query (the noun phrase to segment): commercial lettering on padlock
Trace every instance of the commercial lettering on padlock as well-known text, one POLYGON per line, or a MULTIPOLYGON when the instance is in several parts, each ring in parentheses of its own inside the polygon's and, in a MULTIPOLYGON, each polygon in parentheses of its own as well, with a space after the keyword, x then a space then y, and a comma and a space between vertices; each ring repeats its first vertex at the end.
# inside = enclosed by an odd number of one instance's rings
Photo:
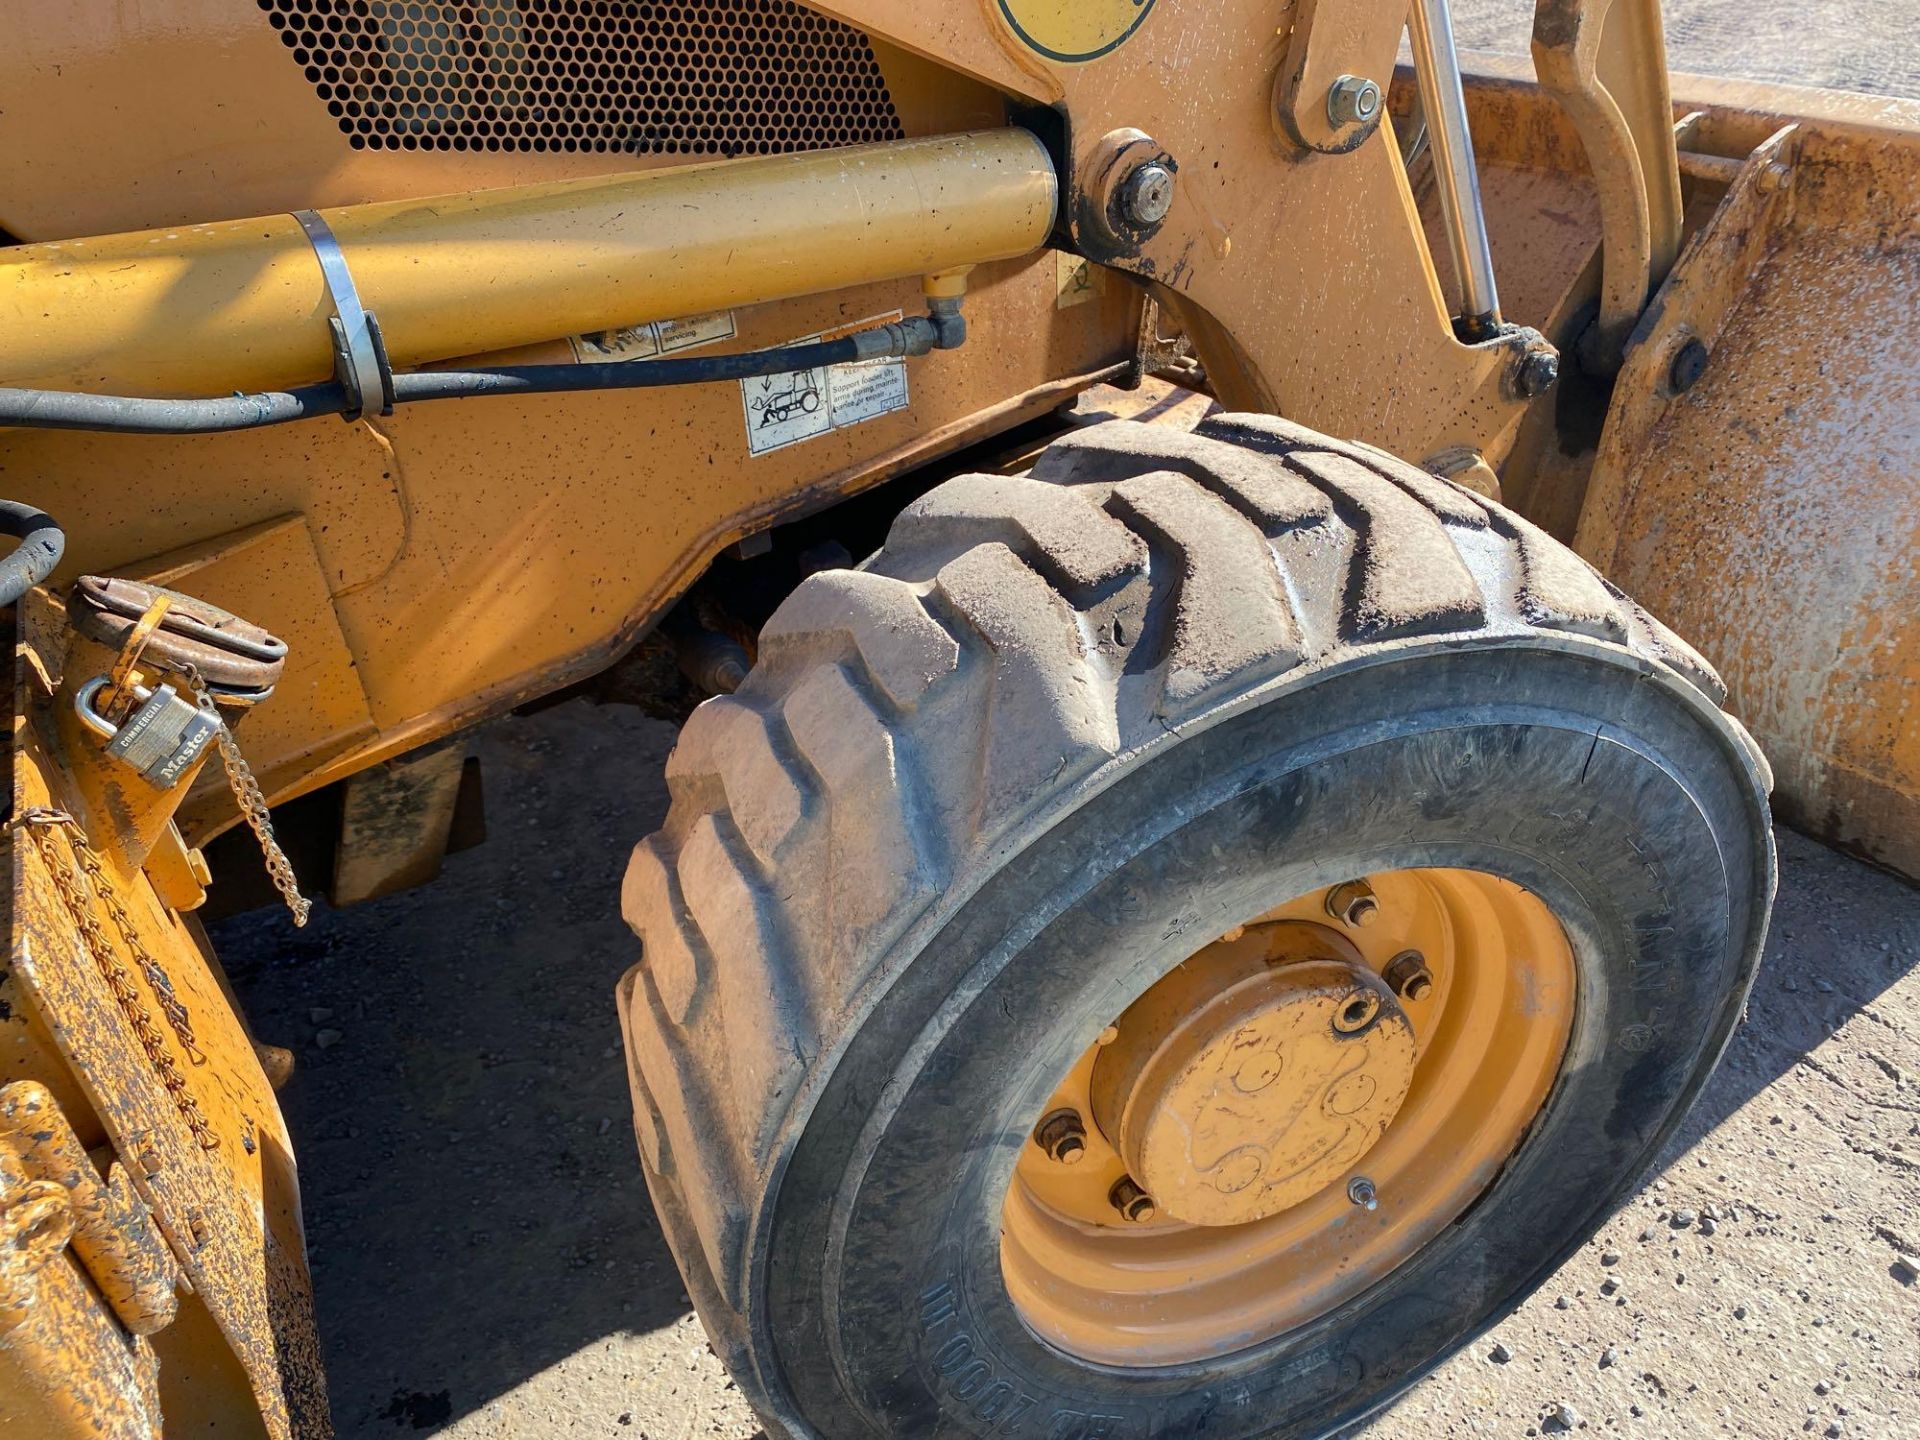
POLYGON ((75 709, 83 723, 106 740, 105 752, 133 769, 157 789, 171 788, 189 771, 219 730, 219 719, 180 695, 172 686, 164 683, 151 690, 137 685, 131 688, 138 709, 117 727, 94 710, 94 699, 108 682, 105 676, 88 681, 75 696, 75 709))

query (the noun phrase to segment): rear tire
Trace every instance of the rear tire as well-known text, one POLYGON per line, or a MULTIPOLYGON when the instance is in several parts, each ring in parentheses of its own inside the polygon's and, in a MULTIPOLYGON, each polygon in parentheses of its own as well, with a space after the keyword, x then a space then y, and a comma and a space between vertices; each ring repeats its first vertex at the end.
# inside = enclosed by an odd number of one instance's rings
POLYGON ((622 903, 644 951, 619 994, 647 1180, 700 1314, 773 1435, 1318 1437, 1379 1406, 1519 1301, 1629 1193, 1704 1082, 1736 1021, 1760 951, 1774 874, 1763 765, 1703 661, 1551 539, 1500 507, 1375 452, 1259 416, 1215 416, 1193 434, 1115 421, 1057 442, 1026 477, 961 476, 910 505, 867 565, 808 579, 765 627, 759 662, 739 692, 697 710, 669 762, 670 817, 633 855, 622 903), (1521 886, 1546 904, 1571 942, 1578 993, 1559 1079, 1510 1158, 1460 1218, 1373 1286, 1308 1322, 1187 1363, 1127 1368, 1081 1361, 1039 1338, 1011 1301, 999 1264, 1000 1209, 1017 1158, 1061 1077, 1127 1003, 1200 946, 1285 899, 1372 872, 1433 865, 1479 870, 1521 886))

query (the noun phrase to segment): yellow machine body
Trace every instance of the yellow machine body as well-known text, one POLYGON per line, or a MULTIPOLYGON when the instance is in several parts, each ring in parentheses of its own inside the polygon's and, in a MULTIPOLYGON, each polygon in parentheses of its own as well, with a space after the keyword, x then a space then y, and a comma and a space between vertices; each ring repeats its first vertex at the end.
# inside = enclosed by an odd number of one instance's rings
POLYGON ((1411 78, 1362 136, 1325 130, 1326 76, 1392 76, 1404 12, 1379 0, 754 4, 704 45, 602 5, 594 16, 440 5, 58 0, 0 18, 0 384, 184 398, 327 381, 334 298, 297 210, 323 217, 398 368, 725 353, 848 333, 964 292, 968 345, 905 362, 898 396, 787 444, 763 444, 741 383, 446 402, 217 436, 0 431, 0 492, 61 520, 68 558, 14 625, 7 1021, 17 1040, 0 1072, 101 1156, 121 1239, 0 1142, 0 1205, 75 1238, 35 1250, 33 1274, 0 1277, 0 1436, 144 1435, 197 1421, 279 1437, 325 1434, 290 1149, 263 1067, 194 922, 196 846, 238 819, 219 765, 206 764, 145 822, 106 798, 71 719, 73 662, 57 596, 82 572, 147 580, 225 607, 287 641, 286 674, 242 736, 268 800, 292 800, 610 667, 727 548, 1166 364, 1163 330, 1182 332, 1222 404, 1273 412, 1487 488, 1580 551, 1708 654, 1778 769, 1787 817, 1883 863, 1920 874, 1920 492, 1912 294, 1920 265, 1920 105, 1665 78, 1657 5, 1541 2, 1533 66, 1481 63, 1465 87, 1508 329, 1468 341, 1429 152, 1409 161, 1411 78), (112 1299, 111 1245, 183 1278, 176 1315, 149 1331, 112 1299), (1176 185, 1162 222, 1116 235, 1114 177, 1143 154, 1162 157, 1176 185), (1579 385, 1528 395, 1520 372, 1557 351, 1566 377, 1589 332, 1612 350, 1579 385), (145 953, 192 1015, 202 1064, 161 1021, 145 953), (512 51, 568 51, 535 84, 512 51), (610 54, 598 76, 566 70, 573 51, 610 54), (132 966, 128 1000, 101 954, 132 966))

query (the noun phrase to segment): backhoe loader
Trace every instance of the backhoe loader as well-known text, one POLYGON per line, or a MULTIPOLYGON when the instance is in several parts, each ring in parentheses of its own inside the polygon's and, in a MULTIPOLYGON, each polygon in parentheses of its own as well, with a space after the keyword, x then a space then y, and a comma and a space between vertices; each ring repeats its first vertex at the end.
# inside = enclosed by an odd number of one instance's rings
POLYGON ((1513 1307, 1636 1189, 1727 1044, 1760 956, 1774 882, 1771 813, 1889 868, 1920 875, 1920 105, 1668 76, 1657 0, 1537 0, 1530 61, 1461 59, 1440 0, 47 0, 0 13, 0 524, 21 542, 0 564, 12 666, 0 1020, 0 1437, 328 1436, 293 1151, 275 1096, 295 1058, 247 1029, 206 940, 205 915, 276 889, 297 918, 426 880, 462 834, 477 784, 456 736, 487 717, 595 687, 682 715, 664 824, 616 831, 633 962, 616 990, 641 1173, 701 1320, 771 1437, 1324 1437, 1379 1408, 1513 1307))

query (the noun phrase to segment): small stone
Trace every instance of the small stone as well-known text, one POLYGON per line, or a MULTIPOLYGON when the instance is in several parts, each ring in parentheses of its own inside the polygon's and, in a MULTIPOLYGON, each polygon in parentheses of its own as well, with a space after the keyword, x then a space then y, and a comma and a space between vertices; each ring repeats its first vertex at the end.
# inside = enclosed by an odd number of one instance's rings
POLYGON ((1514 1357, 1514 1352, 1505 1344, 1501 1342, 1496 1342, 1489 1352, 1488 1359, 1494 1363, 1504 1365, 1510 1363, 1514 1357))
POLYGON ((1710 1217, 1705 1217, 1700 1221, 1699 1228, 1700 1233, 1705 1236, 1710 1236, 1717 1233, 1717 1223, 1710 1217))
POLYGON ((1545 1415, 1542 1428, 1548 1433, 1560 1433, 1572 1431, 1581 1424, 1581 1417, 1573 1405, 1562 1400, 1549 1406, 1545 1415))
POLYGON ((1612 1266, 1617 1264, 1621 1258, 1620 1252, 1608 1248, 1601 1256, 1601 1265, 1606 1266, 1612 1266))
POLYGON ((1814 983, 1817 991, 1824 994, 1830 994, 1835 993, 1835 987, 1831 982, 1823 978, 1816 978, 1814 983))
POLYGON ((1799 988, 1797 981, 1794 977, 1788 976, 1782 982, 1782 989, 1788 992, 1797 992, 1799 988))
POLYGON ((1620 1287, 1620 1283, 1617 1278, 1610 1276, 1599 1286, 1601 1295, 1610 1297, 1616 1293, 1620 1287))
POLYGON ((331 1007, 316 1006, 309 1009, 309 1016, 311 1023, 318 1026, 333 1018, 335 1012, 331 1007))
POLYGON ((1825 1429, 1824 1434, 1831 1440, 1835 1440, 1844 1434, 1844 1428, 1841 1422, 1837 1419, 1829 1422, 1825 1429))
POLYGON ((1692 1227, 1699 1218, 1697 1212, 1691 1209, 1681 1209, 1674 1212, 1669 1223, 1674 1229, 1682 1229, 1692 1227))
POLYGON ((1636 1418, 1644 1417, 1644 1411, 1641 1406, 1636 1403, 1630 1405, 1630 1414, 1636 1418))
POLYGON ((1736 1320, 1744 1320, 1748 1317, 1749 1311, 1745 1305, 1737 1305, 1732 1312, 1733 1316, 1736 1320))
POLYGON ((1561 1295, 1555 1299, 1555 1308, 1561 1311, 1565 1311, 1571 1309, 1571 1302, 1567 1296, 1561 1295))
POLYGON ((1651 1228, 1647 1228, 1642 1231, 1638 1238, 1643 1243, 1652 1242, 1656 1237, 1656 1232, 1651 1228))
POLYGON ((1831 1387, 1830 1383, 1823 1379, 1814 1384, 1813 1388, 1815 1395, 1824 1396, 1830 1393, 1831 1387))
POLYGON ((326 1050, 339 1043, 344 1037, 341 1031, 334 1029, 320 1029, 315 1036, 315 1045, 322 1050, 326 1050))
POLYGON ((1610 1345, 1601 1354, 1598 1361, 1599 1368, 1611 1368, 1617 1361, 1617 1350, 1610 1345))
POLYGON ((1904 1254, 1896 1254, 1892 1267, 1893 1274, 1902 1284, 1912 1286, 1920 1277, 1920 1258, 1904 1254))

